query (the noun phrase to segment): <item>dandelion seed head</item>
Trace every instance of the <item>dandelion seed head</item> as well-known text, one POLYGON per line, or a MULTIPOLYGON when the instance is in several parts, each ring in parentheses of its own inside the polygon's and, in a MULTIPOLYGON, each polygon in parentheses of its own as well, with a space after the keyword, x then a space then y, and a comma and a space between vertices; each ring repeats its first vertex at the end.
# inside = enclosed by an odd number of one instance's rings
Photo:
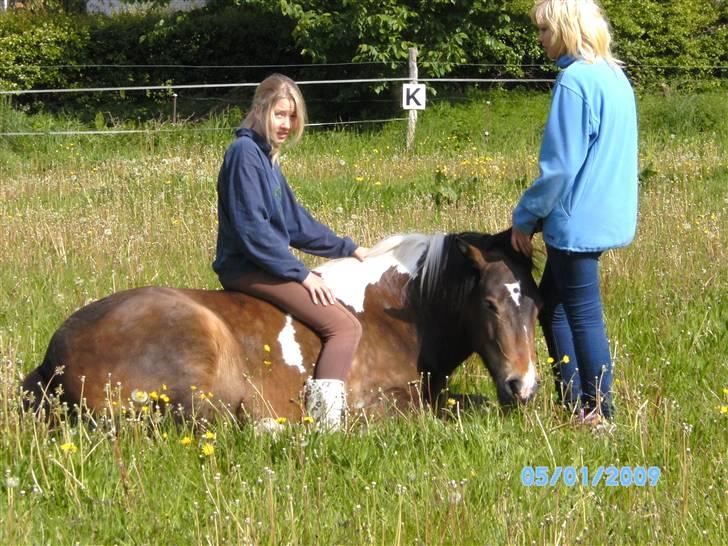
POLYGON ((136 403, 141 404, 146 403, 149 399, 149 395, 146 391, 138 389, 134 389, 131 394, 131 400, 136 403))

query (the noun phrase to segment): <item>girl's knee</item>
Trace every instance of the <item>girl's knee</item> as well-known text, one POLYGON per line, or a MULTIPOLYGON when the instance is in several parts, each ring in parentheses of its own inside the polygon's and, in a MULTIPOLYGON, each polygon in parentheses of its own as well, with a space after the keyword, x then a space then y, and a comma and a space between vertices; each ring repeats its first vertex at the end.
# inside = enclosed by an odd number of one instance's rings
POLYGON ((362 326, 360 322, 357 318, 352 316, 350 321, 349 334, 356 341, 357 345, 363 335, 363 330, 362 326))

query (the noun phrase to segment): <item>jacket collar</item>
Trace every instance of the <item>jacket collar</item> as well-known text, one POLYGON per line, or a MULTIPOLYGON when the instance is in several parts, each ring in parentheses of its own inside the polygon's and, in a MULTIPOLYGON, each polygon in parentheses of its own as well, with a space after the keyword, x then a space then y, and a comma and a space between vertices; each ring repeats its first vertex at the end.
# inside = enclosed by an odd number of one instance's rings
POLYGON ((272 148, 263 136, 249 128, 238 128, 235 132, 236 137, 241 137, 245 136, 250 138, 254 141, 267 157, 270 157, 270 153, 272 148))
POLYGON ((578 60, 576 57, 566 54, 559 57, 555 62, 555 63, 559 68, 564 69, 571 65, 573 63, 578 60))

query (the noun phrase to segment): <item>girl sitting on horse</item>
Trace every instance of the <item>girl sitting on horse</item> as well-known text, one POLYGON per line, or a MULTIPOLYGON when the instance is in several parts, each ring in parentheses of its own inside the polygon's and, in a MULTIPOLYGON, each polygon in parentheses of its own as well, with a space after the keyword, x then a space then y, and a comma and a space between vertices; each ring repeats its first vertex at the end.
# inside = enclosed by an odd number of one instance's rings
POLYGON ((268 301, 314 329, 322 339, 323 346, 315 368, 314 377, 307 381, 305 391, 307 413, 327 430, 340 429, 346 406, 345 382, 361 336, 361 326, 357 318, 338 301, 320 276, 310 271, 291 251, 292 247, 311 254, 332 258, 352 256, 362 261, 368 249, 356 245, 350 238, 337 236, 330 228, 314 219, 296 199, 281 170, 279 162, 281 147, 290 138, 295 143, 301 138, 306 120, 306 107, 301 93, 293 79, 274 73, 257 86, 252 105, 236 135, 236 140, 227 148, 218 178, 218 233, 216 255, 213 267, 224 289, 243 292, 268 301))

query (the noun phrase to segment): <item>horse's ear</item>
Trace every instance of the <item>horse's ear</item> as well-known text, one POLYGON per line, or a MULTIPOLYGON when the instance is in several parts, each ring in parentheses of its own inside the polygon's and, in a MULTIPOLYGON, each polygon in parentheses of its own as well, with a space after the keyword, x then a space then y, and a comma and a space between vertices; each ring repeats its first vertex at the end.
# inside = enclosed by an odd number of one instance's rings
POLYGON ((472 264, 476 269, 480 269, 485 266, 485 260, 482 253, 479 248, 469 243, 460 236, 455 236, 455 242, 458 249, 472 264))

